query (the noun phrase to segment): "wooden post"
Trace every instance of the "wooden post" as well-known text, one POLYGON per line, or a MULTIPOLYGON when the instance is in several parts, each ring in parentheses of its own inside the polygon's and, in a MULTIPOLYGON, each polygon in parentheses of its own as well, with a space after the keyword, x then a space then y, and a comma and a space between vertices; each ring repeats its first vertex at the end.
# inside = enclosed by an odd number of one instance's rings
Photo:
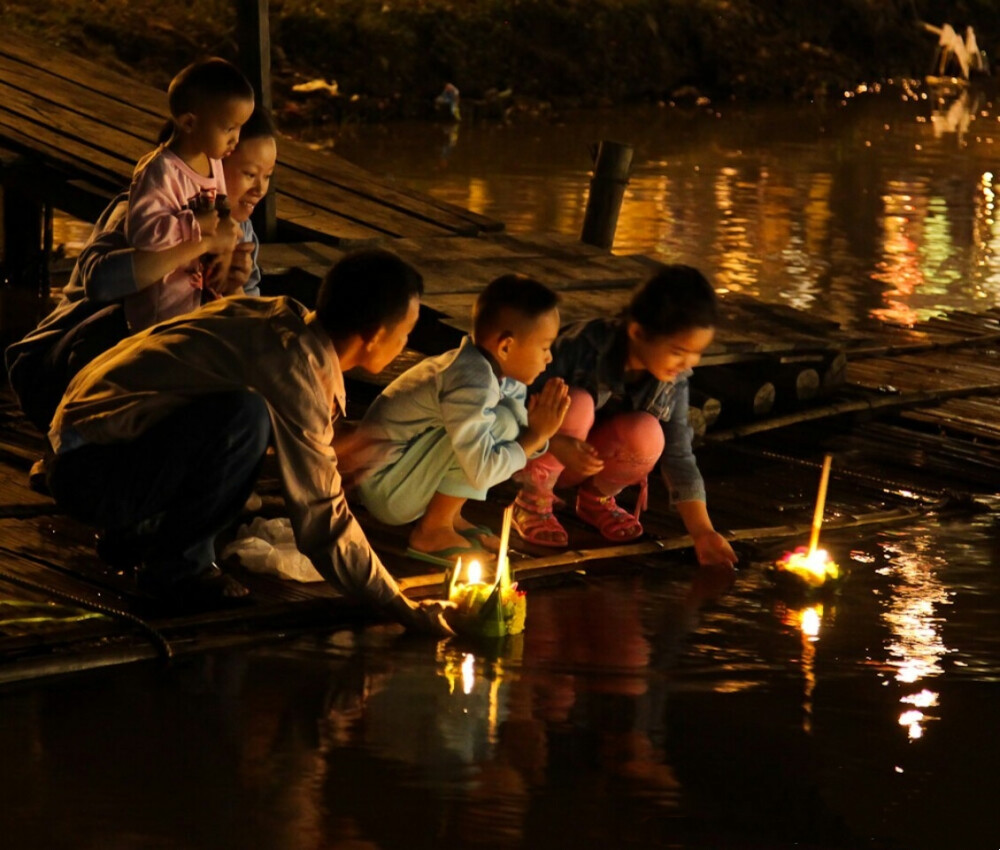
MULTIPOLYGON (((269 0, 237 0, 236 7, 239 52, 241 68, 253 86, 257 104, 271 111, 272 107, 270 41, 269 24, 269 0)), ((269 192, 256 207, 252 216, 255 231, 262 242, 275 241, 277 233, 276 194, 276 181, 272 179, 269 192)))
POLYGON ((630 145, 603 140, 593 150, 594 168, 580 241, 608 250, 612 247, 621 205, 630 174, 633 150, 630 145))

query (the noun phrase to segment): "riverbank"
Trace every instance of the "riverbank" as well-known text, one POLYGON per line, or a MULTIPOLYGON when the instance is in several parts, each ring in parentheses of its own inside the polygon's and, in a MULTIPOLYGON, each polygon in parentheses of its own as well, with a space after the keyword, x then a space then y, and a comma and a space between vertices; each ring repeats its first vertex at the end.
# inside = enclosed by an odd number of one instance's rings
MULTIPOLYGON (((761 0, 516 0, 458 4, 442 0, 271 0, 271 28, 276 111, 282 127, 289 129, 319 120, 375 120, 428 116, 447 82, 460 89, 465 113, 502 117, 570 108, 698 98, 774 99, 835 97, 848 88, 895 76, 921 76, 929 69, 935 40, 920 24, 950 21, 960 32, 971 23, 990 57, 1000 34, 1000 11, 988 0, 968 0, 959 12, 936 0, 862 0, 833 4, 774 3, 761 0), (330 84, 308 95, 294 92, 294 86, 321 79, 330 84)), ((195 57, 208 53, 237 59, 234 3, 224 0, 130 0, 123 2, 20 0, 0 3, 0 14, 9 37, 20 30, 164 88, 174 72, 195 57)))

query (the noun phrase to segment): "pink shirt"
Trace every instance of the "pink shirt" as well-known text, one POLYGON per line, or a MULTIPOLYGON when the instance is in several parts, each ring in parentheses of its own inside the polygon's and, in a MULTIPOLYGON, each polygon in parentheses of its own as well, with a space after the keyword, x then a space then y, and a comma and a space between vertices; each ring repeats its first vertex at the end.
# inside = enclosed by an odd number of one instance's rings
MULTIPOLYGON (((155 251, 171 248, 183 242, 201 239, 200 228, 193 212, 185 207, 190 199, 204 191, 212 197, 227 192, 221 160, 210 160, 212 175, 207 177, 199 174, 173 152, 161 145, 140 160, 133 173, 126 224, 126 236, 130 245, 136 249, 155 251)), ((161 281, 125 298, 125 313, 131 331, 136 332, 159 322, 197 309, 201 304, 202 272, 200 260, 196 260, 188 265, 174 270, 161 281)))

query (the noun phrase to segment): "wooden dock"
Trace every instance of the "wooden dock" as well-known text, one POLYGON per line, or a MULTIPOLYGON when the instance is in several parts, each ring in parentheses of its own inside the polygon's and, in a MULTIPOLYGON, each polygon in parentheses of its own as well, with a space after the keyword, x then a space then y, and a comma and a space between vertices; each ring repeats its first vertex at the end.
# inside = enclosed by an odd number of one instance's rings
MULTIPOLYGON (((745 563, 775 539, 801 542, 807 533, 820 458, 827 449, 837 456, 827 508, 828 530, 904 521, 956 506, 953 494, 994 493, 1000 461, 999 372, 1000 315, 956 315, 914 328, 883 328, 871 333, 847 332, 833 322, 742 297, 726 296, 718 338, 695 375, 700 452, 713 518, 739 543, 745 563), (755 412, 738 390, 772 384, 768 412, 755 412)), ((8 395, 0 398, 0 682, 244 643, 367 616, 324 585, 302 585, 249 575, 255 601, 248 609, 172 617, 136 590, 134 577, 103 565, 94 554, 94 531, 61 514, 50 499, 27 488, 27 471, 44 447, 8 395)), ((421 325, 408 350, 382 380, 424 355, 452 347, 466 329, 473 296, 494 276, 513 271, 532 275, 560 291, 564 321, 615 312, 654 264, 643 256, 616 256, 559 235, 508 235, 500 223, 388 184, 337 157, 282 138, 276 179, 280 242, 263 246, 264 291, 290 293, 308 302, 324 272, 346 251, 359 244, 383 244, 411 261, 424 273, 427 291, 421 325)), ((26 43, 0 45, 0 171, 7 207, 14 199, 92 219, 127 182, 134 160, 149 148, 164 117, 164 95, 83 60, 26 43)), ((608 547, 567 511, 563 514, 575 548, 570 552, 518 551, 518 579, 532 584, 585 569, 691 567, 691 550, 657 480, 644 519, 649 537, 629 546, 608 547)), ((404 557, 405 530, 382 527, 361 511, 359 517, 386 562, 413 595, 436 594, 442 580, 404 557)), ((471 517, 495 524, 514 491, 504 484, 471 517)), ((282 515, 276 482, 266 475, 260 484, 266 516, 282 515)), ((349 390, 355 416, 379 387, 352 379, 349 390)))

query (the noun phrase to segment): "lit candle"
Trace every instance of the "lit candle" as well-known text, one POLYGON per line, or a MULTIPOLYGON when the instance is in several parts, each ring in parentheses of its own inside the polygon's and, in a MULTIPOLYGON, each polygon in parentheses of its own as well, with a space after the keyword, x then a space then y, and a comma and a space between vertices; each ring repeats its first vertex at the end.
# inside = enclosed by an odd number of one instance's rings
POLYGON ((489 583, 483 581, 483 568, 478 560, 471 560, 463 570, 462 558, 458 559, 448 578, 447 597, 457 605, 453 624, 458 631, 485 637, 499 637, 523 631, 526 613, 526 599, 524 594, 511 579, 508 552, 509 539, 512 522, 513 505, 505 511, 501 533, 501 543, 497 558, 495 575, 489 583))
POLYGON ((823 518, 828 483, 832 459, 831 455, 827 454, 824 459, 815 509, 812 524, 809 547, 799 547, 792 552, 786 554, 777 562, 776 567, 801 579, 811 586, 819 587, 829 579, 837 579, 840 575, 839 568, 826 551, 817 547, 823 518))
POLYGON ((463 574, 463 560, 459 557, 453 570, 449 590, 449 599, 456 603, 459 613, 465 616, 473 615, 487 599, 493 588, 482 581, 482 567, 479 561, 474 559, 469 562, 463 574))

